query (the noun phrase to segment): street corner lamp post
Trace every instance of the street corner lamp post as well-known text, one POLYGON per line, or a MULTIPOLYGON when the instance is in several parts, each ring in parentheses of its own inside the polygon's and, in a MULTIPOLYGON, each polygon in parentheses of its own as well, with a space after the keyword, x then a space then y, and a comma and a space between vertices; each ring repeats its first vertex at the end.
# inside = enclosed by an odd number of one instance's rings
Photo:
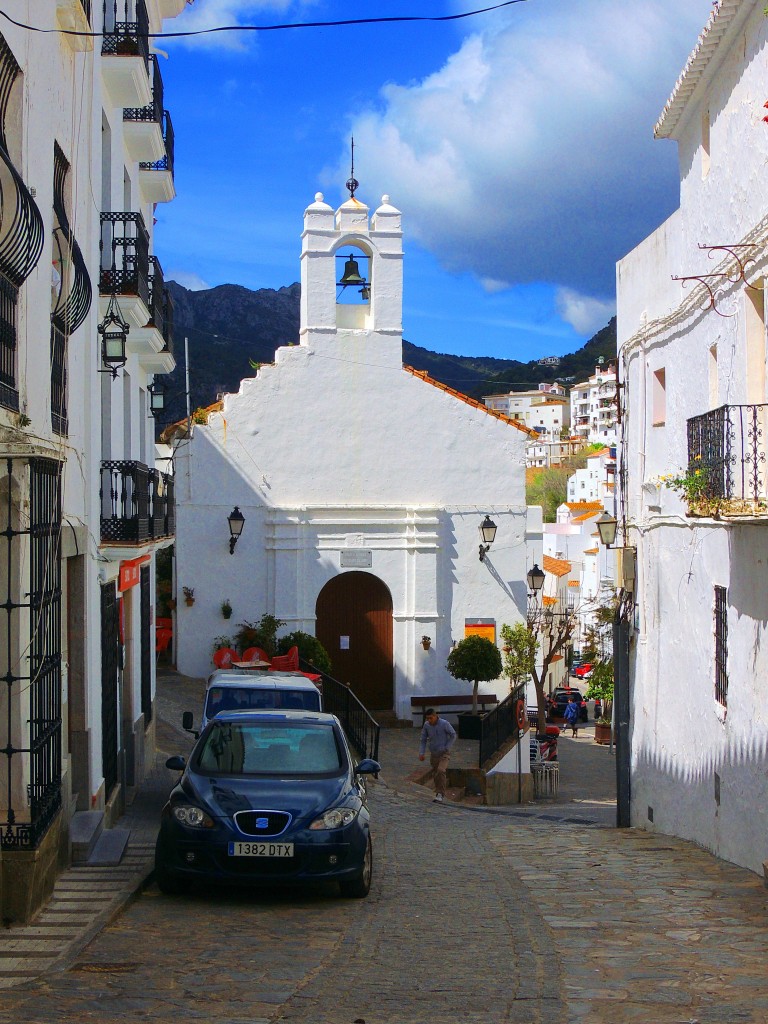
POLYGON ((597 521, 597 526, 602 543, 609 548, 615 543, 617 531, 617 521, 615 517, 604 511, 597 521))
POLYGON ((528 571, 527 578, 529 589, 531 596, 535 596, 542 588, 545 581, 545 572, 539 568, 537 564, 534 564, 531 570, 528 571))
POLYGON ((481 562, 485 560, 485 556, 495 539, 497 527, 487 514, 479 528, 481 542, 479 546, 479 558, 481 562))
POLYGON ((120 367, 125 365, 127 361, 126 348, 126 338, 130 329, 128 323, 124 321, 118 304, 114 293, 109 301, 103 321, 96 328, 102 339, 102 359, 106 369, 98 372, 110 372, 113 379, 117 377, 117 372, 120 367))
POLYGON ((233 554, 235 546, 242 532, 245 520, 243 515, 236 505, 228 517, 228 522, 230 533, 230 554, 233 554))

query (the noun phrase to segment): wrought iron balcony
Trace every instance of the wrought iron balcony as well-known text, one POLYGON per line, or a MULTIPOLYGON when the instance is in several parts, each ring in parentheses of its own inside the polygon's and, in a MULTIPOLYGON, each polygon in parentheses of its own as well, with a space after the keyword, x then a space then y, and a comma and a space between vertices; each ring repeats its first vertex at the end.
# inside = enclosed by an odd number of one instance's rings
POLYGON ((110 212, 101 214, 101 237, 100 241, 101 257, 100 290, 101 295, 138 296, 149 307, 149 236, 141 212, 110 212))
POLYGON ((768 518, 768 447, 765 442, 768 431, 768 404, 752 405, 726 405, 687 420, 688 448, 688 469, 686 477, 692 482, 685 495, 691 514, 768 518))
POLYGON ((149 306, 150 318, 148 326, 152 326, 160 332, 164 340, 164 350, 173 353, 173 304, 170 294, 165 286, 162 269, 158 258, 150 255, 150 297, 149 306))
POLYGON ((148 66, 149 60, 149 20, 145 0, 103 0, 103 15, 104 33, 102 45, 102 54, 109 56, 140 56, 148 66))
POLYGON ((108 544, 138 544, 149 541, 174 536, 175 530, 174 482, 172 477, 137 461, 119 461, 109 460, 101 463, 100 497, 101 505, 101 541, 108 544))
POLYGON ((155 54, 150 54, 149 58, 152 83, 152 100, 150 104, 143 107, 123 109, 123 120, 133 122, 153 122, 162 125, 164 108, 163 84, 158 59, 155 54))
POLYGON ((152 162, 141 161, 139 165, 141 171, 169 171, 173 176, 174 166, 175 136, 170 114, 166 109, 162 113, 162 125, 165 154, 160 160, 152 162))

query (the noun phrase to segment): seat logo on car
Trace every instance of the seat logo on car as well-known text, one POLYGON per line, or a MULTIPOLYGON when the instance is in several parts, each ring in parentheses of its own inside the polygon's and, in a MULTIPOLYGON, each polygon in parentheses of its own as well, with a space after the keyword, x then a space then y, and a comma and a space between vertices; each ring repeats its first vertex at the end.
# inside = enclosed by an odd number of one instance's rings
POLYGON ((257 817, 255 823, 257 829, 267 829, 269 825, 268 817, 257 817))

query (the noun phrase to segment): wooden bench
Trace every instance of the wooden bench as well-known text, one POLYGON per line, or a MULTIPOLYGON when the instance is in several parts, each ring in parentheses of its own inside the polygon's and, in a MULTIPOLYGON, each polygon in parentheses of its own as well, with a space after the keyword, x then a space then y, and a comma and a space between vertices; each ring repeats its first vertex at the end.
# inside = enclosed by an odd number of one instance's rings
MULTIPOLYGON (((448 695, 424 696, 411 696, 412 715, 421 713, 423 725, 426 715, 426 709, 432 707, 438 712, 442 711, 451 712, 459 709, 463 710, 472 707, 473 701, 472 694, 452 694, 448 695)), ((483 711, 487 711, 490 706, 496 706, 499 702, 495 694, 480 693, 477 697, 478 708, 483 711)))

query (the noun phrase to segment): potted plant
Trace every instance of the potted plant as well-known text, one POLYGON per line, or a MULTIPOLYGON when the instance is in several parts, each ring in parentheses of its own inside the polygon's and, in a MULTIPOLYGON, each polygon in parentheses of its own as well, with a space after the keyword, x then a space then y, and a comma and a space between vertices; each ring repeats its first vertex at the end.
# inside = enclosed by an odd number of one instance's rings
POLYGON ((480 717, 477 708, 478 685, 480 681, 490 681, 498 678, 502 670, 501 654, 495 644, 486 638, 476 635, 470 635, 459 641, 449 654, 446 665, 448 672, 455 678, 473 682, 473 701, 471 713, 462 714, 459 718, 459 737, 464 738, 480 738, 480 717))
POLYGON ((422 646, 425 651, 429 650, 431 646, 431 637, 427 635, 422 635, 421 642, 422 646))
POLYGON ((285 625, 285 622, 266 612, 257 622, 245 621, 239 624, 237 633, 234 638, 237 648, 242 651, 254 646, 260 648, 271 658, 277 651, 277 640, 276 635, 279 628, 285 625))
POLYGON ((214 654, 219 650, 225 648, 230 648, 234 645, 231 637, 222 635, 214 638, 212 644, 212 653, 214 654))
POLYGON ((595 662, 589 681, 589 685, 585 696, 589 699, 600 699, 602 708, 602 716, 595 721, 595 741, 600 744, 611 744, 611 714, 614 691, 614 681, 613 662, 609 660, 595 662))
POLYGON ((221 607, 221 611, 222 615, 225 619, 229 619, 232 615, 233 610, 229 599, 225 599, 222 603, 221 607))
POLYGON ((194 588, 184 586, 182 589, 183 591, 185 602, 190 608, 194 603, 195 599, 194 594, 194 588))
POLYGON ((298 647, 299 657, 319 672, 331 674, 331 659, 320 641, 312 634, 298 630, 281 637, 277 642, 276 648, 278 654, 286 654, 290 648, 294 646, 298 647))

